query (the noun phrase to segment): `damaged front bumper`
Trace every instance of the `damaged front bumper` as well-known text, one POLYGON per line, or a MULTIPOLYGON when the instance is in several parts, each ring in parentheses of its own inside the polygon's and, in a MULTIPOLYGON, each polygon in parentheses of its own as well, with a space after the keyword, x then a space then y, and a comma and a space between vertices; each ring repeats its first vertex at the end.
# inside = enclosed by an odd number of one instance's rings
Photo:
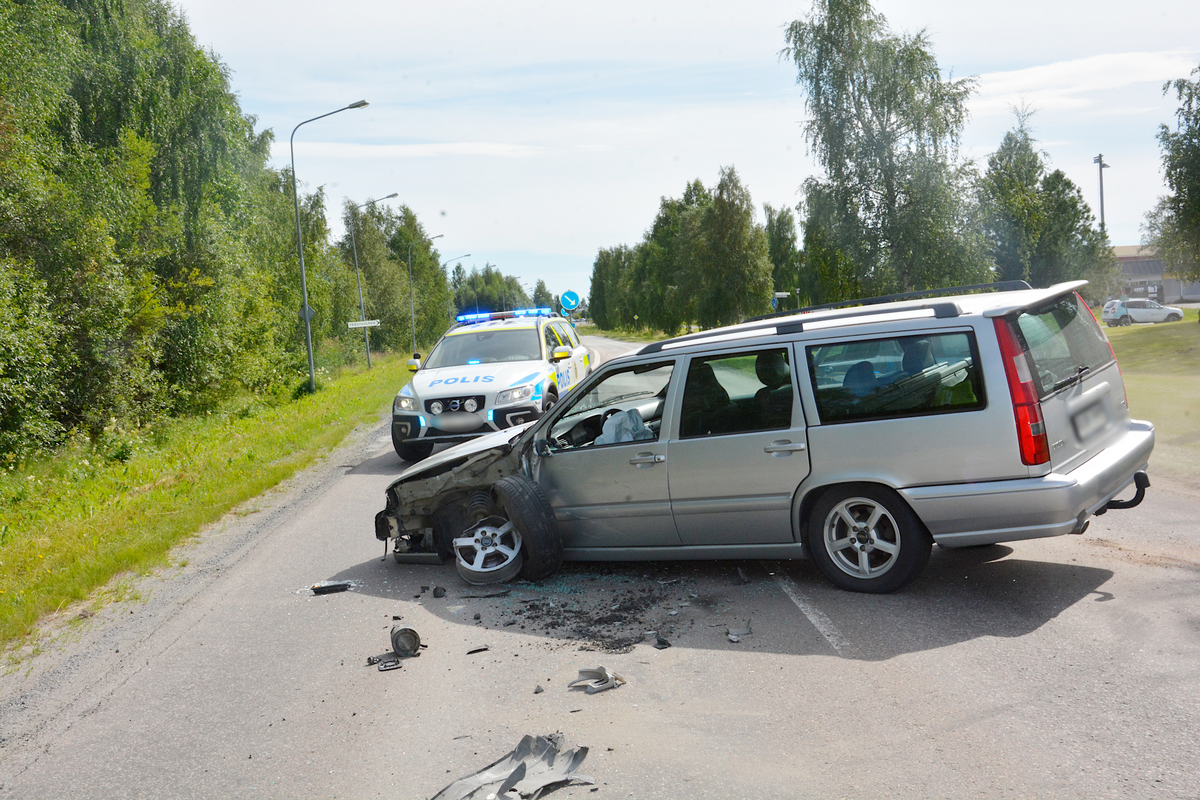
POLYGON ((407 469, 385 492, 386 506, 375 517, 375 536, 383 542, 392 541, 395 560, 404 563, 442 563, 447 552, 449 539, 463 531, 452 529, 460 524, 467 500, 473 492, 488 491, 497 480, 518 473, 521 466, 521 449, 515 446, 524 428, 515 435, 512 430, 497 432, 445 450, 407 469))

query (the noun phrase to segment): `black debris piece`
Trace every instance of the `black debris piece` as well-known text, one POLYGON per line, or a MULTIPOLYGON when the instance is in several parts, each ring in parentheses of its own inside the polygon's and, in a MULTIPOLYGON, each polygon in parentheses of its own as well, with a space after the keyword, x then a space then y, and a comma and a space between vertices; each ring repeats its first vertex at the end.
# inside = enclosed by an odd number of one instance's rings
POLYGON ((310 588, 314 595, 321 595, 348 591, 354 585, 349 581, 322 581, 311 586, 310 588))
POLYGON ((481 615, 480 613, 476 613, 473 618, 476 622, 477 621, 481 620, 481 615))
POLYGON ((433 588, 433 596, 436 598, 443 598, 446 594, 446 588, 438 586, 433 588))
POLYGON ((543 693, 544 692, 544 688, 540 685, 535 685, 533 692, 535 694, 543 693))
POLYGON ((490 650, 488 644, 482 644, 468 650, 466 654, 474 654, 490 650))
POLYGON ((434 796, 433 800, 483 800, 488 797, 509 797, 508 792, 514 791, 522 798, 538 798, 544 789, 564 785, 586 785, 595 783, 594 779, 576 774, 588 752, 587 747, 570 748, 561 733, 544 736, 525 735, 514 750, 500 759, 475 773, 455 781, 434 796))
POLYGON ((419 635, 415 630, 406 627, 394 626, 391 631, 390 637, 393 649, 397 656, 406 657, 417 655, 421 644, 419 635))
POLYGON ((738 577, 741 584, 747 584, 751 582, 746 574, 741 567, 738 567, 737 570, 738 577))
POLYGON ((654 645, 655 649, 660 649, 660 650, 668 648, 672 646, 670 642, 666 639, 660 635, 656 635, 656 642, 654 645))
POLYGON ((398 621, 402 619, 402 615, 393 615, 392 618, 393 621, 398 621))
POLYGON ((424 585, 420 587, 421 594, 422 593, 428 592, 430 587, 426 585, 424 585))

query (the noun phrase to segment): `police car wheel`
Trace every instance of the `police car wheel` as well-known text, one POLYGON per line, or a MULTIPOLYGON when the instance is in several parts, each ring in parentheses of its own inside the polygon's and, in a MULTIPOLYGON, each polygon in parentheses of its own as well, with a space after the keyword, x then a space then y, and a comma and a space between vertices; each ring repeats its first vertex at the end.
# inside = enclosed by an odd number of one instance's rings
POLYGON ((522 475, 514 475, 502 479, 493 485, 493 491, 506 516, 521 535, 524 564, 520 572, 522 578, 529 580, 539 580, 557 572, 563 561, 563 543, 553 509, 543 489, 535 482, 522 475))
POLYGON ((549 411, 558 401, 558 396, 556 392, 552 391, 548 391, 543 402, 543 414, 549 411))
POLYGON ((409 442, 397 441, 393 440, 395 449, 399 457, 403 460, 413 462, 422 460, 430 455, 434 447, 434 443, 430 442, 409 442))

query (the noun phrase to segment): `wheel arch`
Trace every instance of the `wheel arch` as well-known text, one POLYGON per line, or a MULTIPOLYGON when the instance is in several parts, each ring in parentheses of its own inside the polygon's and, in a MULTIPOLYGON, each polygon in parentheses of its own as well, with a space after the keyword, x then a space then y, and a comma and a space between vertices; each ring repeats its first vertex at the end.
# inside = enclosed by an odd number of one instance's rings
POLYGON ((879 479, 848 479, 844 480, 834 480, 811 485, 803 485, 798 489, 793 501, 793 512, 792 519, 793 533, 796 542, 804 544, 806 527, 814 507, 826 492, 836 489, 855 486, 870 487, 890 491, 907 508, 920 523, 928 534, 930 530, 924 521, 900 491, 901 487, 879 479))

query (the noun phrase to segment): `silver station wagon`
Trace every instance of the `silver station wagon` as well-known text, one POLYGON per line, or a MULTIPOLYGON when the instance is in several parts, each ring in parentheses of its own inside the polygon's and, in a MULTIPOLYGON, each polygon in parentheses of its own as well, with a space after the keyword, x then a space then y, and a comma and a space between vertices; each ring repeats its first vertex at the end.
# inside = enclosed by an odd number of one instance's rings
POLYGON ((654 343, 604 364, 540 420, 444 450, 405 471, 386 491, 386 508, 376 516, 376 536, 392 547, 397 562, 440 563, 452 558, 462 579, 474 584, 547 577, 565 560, 814 559, 824 576, 844 590, 892 592, 917 577, 928 561, 932 544, 952 548, 1085 532, 1091 516, 1139 504, 1149 483, 1145 470, 1154 444, 1154 426, 1131 418, 1117 359, 1075 282, 1042 289, 1006 284, 891 296, 776 315, 654 343), (1113 499, 1132 484, 1137 492, 1130 500, 1113 499))

